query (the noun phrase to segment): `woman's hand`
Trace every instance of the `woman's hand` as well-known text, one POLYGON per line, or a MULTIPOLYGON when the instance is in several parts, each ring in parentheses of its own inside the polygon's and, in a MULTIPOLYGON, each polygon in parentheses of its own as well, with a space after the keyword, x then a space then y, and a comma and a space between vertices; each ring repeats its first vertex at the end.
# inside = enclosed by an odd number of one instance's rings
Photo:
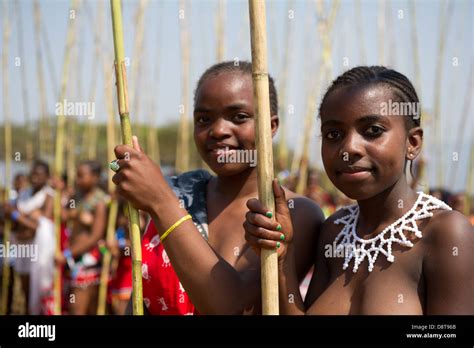
POLYGON ((246 215, 246 220, 243 225, 246 232, 245 237, 247 241, 251 246, 253 250, 260 254, 260 248, 271 249, 277 249, 279 261, 283 261, 287 253, 288 247, 293 238, 293 230, 291 216, 287 204, 284 190, 278 183, 277 179, 273 180, 273 188, 275 200, 275 220, 270 219, 273 213, 266 209, 258 199, 251 199, 247 201, 247 206, 249 210, 246 215))
POLYGON ((152 212, 154 205, 160 201, 165 202, 169 194, 174 194, 169 187, 161 171, 160 167, 153 162, 141 149, 138 143, 138 139, 135 135, 133 138, 133 148, 126 145, 117 145, 114 150, 120 168, 111 180, 117 185, 117 190, 118 194, 127 200, 137 209, 152 212))

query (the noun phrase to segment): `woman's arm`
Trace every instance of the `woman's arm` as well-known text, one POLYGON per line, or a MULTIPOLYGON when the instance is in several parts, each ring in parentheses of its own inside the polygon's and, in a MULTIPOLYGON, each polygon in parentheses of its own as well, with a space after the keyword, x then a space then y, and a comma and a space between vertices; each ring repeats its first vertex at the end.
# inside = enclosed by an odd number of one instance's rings
POLYGON ((258 199, 252 199, 247 202, 249 210, 246 216, 246 222, 243 224, 246 231, 246 239, 255 251, 259 252, 259 248, 273 249, 277 249, 278 255, 279 283, 280 313, 287 315, 296 315, 305 313, 304 304, 299 289, 298 275, 296 263, 296 258, 297 254, 293 239, 294 238, 292 218, 288 208, 285 192, 275 179, 273 183, 273 187, 275 199, 275 217, 277 224, 266 216, 267 210, 258 199), (279 224, 282 228, 276 228, 279 224))
MULTIPOLYGON (((214 251, 208 243, 204 240, 192 221, 188 220, 177 227, 163 242, 164 247, 175 271, 192 302, 201 314, 241 314, 254 304, 259 295, 259 269, 244 271, 240 273, 214 251)), ((135 150, 123 144, 115 148, 115 154, 119 160, 120 170, 114 175, 113 180, 117 187, 117 192, 131 203, 135 208, 146 211, 151 215, 156 228, 160 235, 176 222, 187 214, 186 210, 180 207, 178 199, 164 178, 159 167, 141 151, 135 138, 135 150)))
POLYGON ((426 249, 423 264, 423 272, 426 283, 426 314, 438 315, 467 314, 474 315, 474 229, 465 216, 455 211, 447 211, 436 214, 430 221, 422 240, 426 249))

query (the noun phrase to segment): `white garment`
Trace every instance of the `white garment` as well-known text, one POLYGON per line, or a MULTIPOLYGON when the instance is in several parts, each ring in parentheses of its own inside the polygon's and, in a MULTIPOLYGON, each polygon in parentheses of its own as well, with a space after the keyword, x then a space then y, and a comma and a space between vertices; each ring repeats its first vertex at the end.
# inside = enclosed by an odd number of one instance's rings
POLYGON ((41 312, 41 298, 50 292, 53 286, 54 274, 55 266, 54 268, 55 242, 56 240, 54 230, 54 225, 52 221, 44 217, 39 217, 39 224, 34 237, 33 244, 37 245, 37 250, 38 256, 36 262, 31 262, 30 279, 29 304, 29 313, 32 315, 45 314, 41 312))
POLYGON ((43 208, 45 202, 48 195, 53 196, 54 194, 54 190, 46 184, 42 189, 37 192, 32 196, 32 189, 29 187, 28 192, 24 195, 26 196, 20 195, 18 199, 17 207, 20 212, 24 214, 29 214, 35 210, 43 208))
MULTIPOLYGON (((50 186, 46 185, 41 189, 33 195, 31 187, 21 192, 18 197, 17 204, 17 209, 23 214, 29 214, 36 210, 40 209, 44 206, 46 199, 48 195, 52 196, 54 195, 54 191, 50 186)), ((10 264, 14 264, 14 268, 17 273, 25 275, 30 273, 31 267, 31 260, 28 258, 16 258, 10 260, 10 264)), ((11 244, 22 245, 26 244, 29 245, 28 248, 31 248, 31 243, 33 243, 34 238, 30 240, 18 241, 14 233, 11 236, 11 244)))

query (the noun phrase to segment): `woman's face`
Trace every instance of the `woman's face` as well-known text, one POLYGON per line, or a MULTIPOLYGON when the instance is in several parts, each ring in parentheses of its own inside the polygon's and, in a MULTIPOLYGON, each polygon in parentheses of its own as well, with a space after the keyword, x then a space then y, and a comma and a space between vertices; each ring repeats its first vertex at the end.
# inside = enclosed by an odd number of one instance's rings
POLYGON ((48 179, 48 175, 46 171, 43 167, 39 166, 35 166, 32 170, 30 176, 30 182, 33 188, 33 189, 38 190, 42 188, 43 186, 47 184, 48 179))
POLYGON ((80 190, 87 191, 93 188, 98 183, 98 179, 96 175, 93 174, 91 170, 87 165, 83 164, 84 165, 80 165, 77 169, 76 178, 76 183, 80 190))
POLYGON ((393 94, 387 86, 379 84, 352 88, 346 88, 336 89, 328 95, 321 112, 322 157, 326 172, 335 186, 351 199, 362 200, 372 197, 392 186, 403 176, 408 146, 404 117, 395 115, 389 116, 381 116, 382 104, 395 99, 393 94))
MULTIPOLYGON (((194 109, 194 139, 200 156, 217 175, 235 175, 247 169, 252 165, 256 164, 256 160, 255 143, 253 89, 251 76, 241 73, 228 72, 206 79, 196 93, 196 97, 194 109)), ((278 122, 276 115, 272 119, 272 130, 276 131, 278 122)))

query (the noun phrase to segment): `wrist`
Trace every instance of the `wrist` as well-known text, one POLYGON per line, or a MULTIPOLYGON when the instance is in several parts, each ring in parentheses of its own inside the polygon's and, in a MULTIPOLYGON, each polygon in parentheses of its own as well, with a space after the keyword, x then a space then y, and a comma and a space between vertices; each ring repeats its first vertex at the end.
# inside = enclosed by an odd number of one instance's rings
POLYGON ((186 210, 180 207, 180 203, 174 192, 170 190, 170 192, 165 192, 159 195, 159 199, 154 200, 151 205, 150 210, 148 211, 155 222, 159 222, 159 224, 166 224, 166 217, 168 217, 172 220, 176 220, 176 218, 180 218, 180 215, 184 216, 183 213, 186 214, 186 210))
POLYGON ((278 260, 278 264, 279 270, 283 272, 288 266, 291 260, 294 256, 294 248, 292 243, 291 242, 287 244, 285 253, 279 256, 278 260))

